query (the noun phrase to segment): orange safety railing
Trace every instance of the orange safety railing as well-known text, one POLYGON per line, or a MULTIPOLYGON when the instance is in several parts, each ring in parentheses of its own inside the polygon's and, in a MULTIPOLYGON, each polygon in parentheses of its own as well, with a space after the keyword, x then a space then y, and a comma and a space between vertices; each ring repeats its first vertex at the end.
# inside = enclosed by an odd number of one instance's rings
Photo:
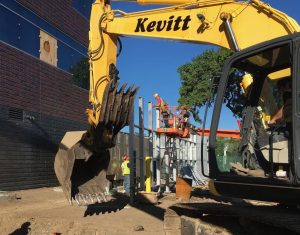
MULTIPOLYGON (((224 137, 236 139, 240 139, 240 131, 238 130, 217 130, 217 137, 221 137, 225 138, 224 137)), ((204 136, 209 136, 210 134, 210 129, 205 129, 204 132, 204 136)), ((202 136, 202 133, 203 129, 199 128, 198 128, 196 132, 197 132, 198 135, 202 136)))

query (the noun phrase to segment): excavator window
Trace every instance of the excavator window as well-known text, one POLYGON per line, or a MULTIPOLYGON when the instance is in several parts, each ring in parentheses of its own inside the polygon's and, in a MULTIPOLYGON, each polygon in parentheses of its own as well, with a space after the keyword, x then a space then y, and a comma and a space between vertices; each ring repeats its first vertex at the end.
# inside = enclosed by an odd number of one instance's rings
POLYGON ((259 70, 259 72, 268 74, 272 73, 288 68, 290 68, 291 60, 290 62, 291 58, 289 55, 290 51, 290 49, 289 45, 285 45, 278 47, 264 51, 260 53, 253 55, 235 62, 235 63, 234 67, 238 68, 252 74, 253 73, 257 73, 259 70))
MULTIPOLYGON (((287 123, 279 122, 275 125, 271 125, 272 118, 281 110, 284 105, 284 97, 282 97, 278 85, 284 80, 291 82, 291 66, 290 45, 286 44, 262 51, 234 61, 228 71, 227 84, 221 113, 219 126, 231 116, 242 119, 241 131, 241 139, 237 140, 216 138, 215 158, 218 169, 218 171, 224 174, 240 177, 276 178, 281 180, 288 179, 289 175, 291 147, 291 134, 292 128, 289 128, 287 123), (247 79, 247 89, 243 89, 240 84, 247 79)), ((291 113, 291 105, 289 109, 291 113)))

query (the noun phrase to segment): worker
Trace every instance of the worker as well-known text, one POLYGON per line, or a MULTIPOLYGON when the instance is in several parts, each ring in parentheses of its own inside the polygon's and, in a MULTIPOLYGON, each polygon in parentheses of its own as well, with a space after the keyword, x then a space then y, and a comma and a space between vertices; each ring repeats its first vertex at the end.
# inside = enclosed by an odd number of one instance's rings
POLYGON ((292 92, 291 79, 292 78, 288 77, 281 80, 277 82, 277 87, 282 97, 283 103, 281 107, 277 112, 271 119, 268 124, 277 124, 282 121, 284 120, 286 125, 289 129, 291 128, 292 118, 292 92))
POLYGON ((161 116, 162 114, 163 120, 165 127, 169 127, 168 123, 168 119, 170 115, 170 111, 168 107, 168 104, 156 93, 155 92, 154 97, 157 102, 154 106, 154 107, 159 108, 160 112, 161 116))
POLYGON ((124 154, 123 159, 123 161, 121 165, 123 177, 123 181, 124 191, 127 195, 128 194, 130 193, 130 173, 129 160, 130 160, 128 155, 126 154, 124 154))
POLYGON ((180 112, 179 113, 179 128, 182 129, 186 128, 187 127, 189 123, 189 119, 190 115, 189 109, 187 109, 185 105, 181 105, 179 108, 180 112))

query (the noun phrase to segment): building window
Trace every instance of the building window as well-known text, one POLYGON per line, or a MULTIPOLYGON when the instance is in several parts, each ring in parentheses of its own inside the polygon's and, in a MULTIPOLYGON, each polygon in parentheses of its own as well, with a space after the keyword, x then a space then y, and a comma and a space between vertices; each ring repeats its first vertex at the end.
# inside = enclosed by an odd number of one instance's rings
POLYGON ((67 71, 73 75, 73 83, 76 85, 85 89, 89 89, 89 65, 87 56, 82 54, 65 44, 58 41, 58 67, 66 71, 67 71))
POLYGON ((85 18, 89 19, 90 17, 91 10, 92 4, 95 1, 93 0, 73 0, 73 7, 82 14, 85 18))
MULTIPOLYGON (((16 4, 7 6, 0 4, 0 41, 2 41, 50 64, 73 74, 73 83, 76 85, 89 90, 89 70, 88 59, 86 54, 86 48, 74 41, 54 27, 50 25, 42 19, 16 4)), ((85 0, 81 1, 76 1, 78 6, 82 5, 82 9, 87 9, 86 14, 90 14, 91 5, 93 1, 85 0)), ((11 5, 16 2, 10 1, 11 5)))
POLYGON ((83 58, 80 60, 75 64, 71 66, 70 71, 70 72, 73 76, 73 84, 74 84, 80 87, 88 90, 89 88, 89 63, 87 58, 83 58))
POLYGON ((0 40, 1 40, 34 56, 39 58, 39 29, 27 21, 0 5, 0 40))

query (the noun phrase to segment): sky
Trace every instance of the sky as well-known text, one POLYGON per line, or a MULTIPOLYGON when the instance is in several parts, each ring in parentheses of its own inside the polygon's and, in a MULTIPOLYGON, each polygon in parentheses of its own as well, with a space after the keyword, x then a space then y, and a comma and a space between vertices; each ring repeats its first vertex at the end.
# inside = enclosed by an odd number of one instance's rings
MULTIPOLYGON (((137 114, 138 106, 138 97, 143 97, 146 111, 148 102, 155 102, 152 94, 157 93, 166 100, 167 103, 173 106, 177 105, 179 97, 180 77, 177 69, 180 65, 191 62, 192 59, 207 49, 214 49, 214 46, 187 43, 153 39, 123 37, 121 39, 123 47, 122 52, 117 61, 117 66, 122 83, 133 84, 140 87, 135 103, 135 124, 139 123, 137 114)), ((300 2, 297 0, 265 0, 264 2, 269 4, 274 8, 284 12, 288 15, 293 18, 299 23, 300 21, 300 2)), ((128 12, 136 11, 153 8, 155 6, 141 6, 136 3, 130 2, 112 2, 112 9, 119 9, 128 12)), ((230 112, 228 112, 225 119, 222 117, 219 129, 228 129, 237 130, 238 128, 236 120, 232 116, 230 112)), ((209 127, 209 116, 212 114, 210 109, 208 117, 208 123, 205 127, 209 127)), ((203 118, 203 109, 200 113, 200 118, 203 118)), ((146 118, 145 123, 148 123, 146 118)), ((196 125, 200 127, 197 123, 196 125)))

